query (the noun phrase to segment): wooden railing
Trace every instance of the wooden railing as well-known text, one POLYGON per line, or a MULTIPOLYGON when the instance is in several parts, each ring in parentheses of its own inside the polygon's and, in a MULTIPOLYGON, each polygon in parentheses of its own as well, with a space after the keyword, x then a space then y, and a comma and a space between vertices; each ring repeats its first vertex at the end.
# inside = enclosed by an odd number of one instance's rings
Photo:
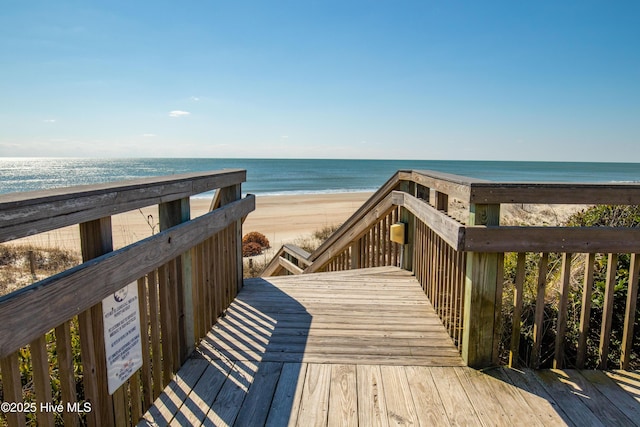
POLYGON ((225 170, 36 192, 0 195, 0 243, 79 223, 82 256, 85 263, 0 298, 0 367, 2 375, 2 401, 16 404, 12 411, 3 411, 9 425, 134 425, 167 385, 199 341, 235 296, 242 283, 241 220, 256 207, 254 196, 241 197, 241 183, 247 179, 244 170, 225 170), (142 343, 143 366, 112 395, 108 394, 101 300, 131 283, 137 283, 142 343), (116 251, 112 251, 111 215, 158 204, 161 232, 116 251), (216 201, 211 212, 190 220, 189 196, 217 189, 216 201), (53 404, 50 411, 40 411, 40 404, 53 404))
POLYGON ((265 268, 262 272, 262 276, 275 276, 283 273, 298 274, 302 274, 305 268, 311 264, 308 260, 310 254, 306 251, 294 245, 285 244, 281 248, 275 255, 270 263, 265 268))
POLYGON ((625 370, 640 357, 633 348, 634 323, 638 321, 637 296, 640 244, 640 228, 537 226, 505 226, 500 224, 501 204, 577 204, 581 205, 640 204, 640 185, 635 184, 497 183, 428 171, 399 171, 317 250, 305 257, 288 260, 289 264, 307 265, 292 272, 282 263, 280 271, 294 274, 385 265, 395 265, 413 271, 469 366, 481 367, 502 363, 535 367, 564 366, 608 368, 612 362, 625 370), (407 244, 403 245, 388 242, 390 224, 401 221, 407 225, 407 244), (600 290, 594 283, 594 266, 608 264, 605 282, 600 290), (568 293, 581 294, 580 307, 574 307, 575 319, 567 316, 568 293), (453 205, 464 205, 463 215, 455 219, 448 213, 453 205), (614 298, 627 298, 617 307, 624 306, 624 312, 613 317, 614 298), (597 354, 587 354, 588 342, 598 341, 597 354), (630 267, 617 268, 618 258, 630 259, 630 267), (628 286, 621 286, 620 276, 629 276, 628 286), (601 324, 600 331, 590 331, 589 324, 601 324), (523 296, 527 291, 530 295, 525 311, 523 296), (615 319, 623 324, 612 334, 615 319), (549 259, 559 266, 550 270, 549 259), (577 284, 577 277, 585 278, 577 284))

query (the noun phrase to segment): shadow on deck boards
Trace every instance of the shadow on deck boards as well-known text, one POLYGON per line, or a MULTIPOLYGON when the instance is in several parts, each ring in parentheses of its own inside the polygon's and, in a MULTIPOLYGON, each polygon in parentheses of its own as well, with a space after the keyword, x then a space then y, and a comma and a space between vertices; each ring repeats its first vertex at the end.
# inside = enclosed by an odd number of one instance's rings
POLYGON ((640 418, 640 375, 632 372, 562 371, 519 371, 503 368, 478 371, 464 366, 453 344, 414 278, 405 271, 387 267, 345 272, 249 280, 232 305, 144 417, 139 425, 236 425, 240 426, 329 425, 524 425, 638 425, 640 418))

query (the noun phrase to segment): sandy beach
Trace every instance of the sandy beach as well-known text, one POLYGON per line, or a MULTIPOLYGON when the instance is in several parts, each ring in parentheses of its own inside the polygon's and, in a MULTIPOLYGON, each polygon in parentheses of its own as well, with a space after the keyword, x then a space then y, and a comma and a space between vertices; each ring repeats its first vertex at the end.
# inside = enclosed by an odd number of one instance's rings
MULTIPOLYGON (((256 196, 256 210, 247 217, 243 227, 243 233, 254 231, 264 234, 270 241, 272 249, 265 253, 267 257, 285 243, 293 243, 300 239, 308 237, 315 231, 327 226, 339 225, 348 219, 373 193, 336 193, 334 194, 318 194, 275 196, 256 196)), ((568 218, 570 214, 585 207, 572 205, 503 205, 501 222, 506 225, 558 225, 568 218)), ((116 215, 112 219, 114 248, 117 249, 150 236, 157 231, 158 211, 155 206, 116 215)), ((9 244, 29 243, 44 248, 54 247, 80 251, 78 226, 73 226, 18 240, 9 244)), ((210 200, 203 198, 192 198, 191 203, 192 219, 209 211, 210 200)), ((455 212, 451 215, 460 217, 466 215, 465 211, 455 212)))
MULTIPOLYGON (((274 249, 308 235, 323 227, 341 224, 350 216, 370 197, 371 193, 338 193, 334 194, 320 194, 273 196, 256 196, 256 210, 247 217, 243 227, 243 233, 255 231, 265 234, 274 249)), ((152 235, 152 231, 157 231, 158 212, 156 206, 113 216, 112 223, 114 248, 117 249, 152 235)), ((11 242, 16 244, 29 243, 42 247, 55 247, 75 250, 79 248, 79 234, 77 225, 11 242)), ((208 212, 211 200, 202 198, 192 198, 191 203, 191 214, 193 218, 208 212)))
MULTIPOLYGON (((269 262, 284 243, 299 244, 303 243, 320 244, 312 236, 314 232, 328 226, 340 225, 352 215, 370 197, 372 193, 337 193, 329 194, 294 195, 286 196, 256 196, 256 209, 246 218, 243 228, 243 234, 254 231, 264 234, 269 240, 272 247, 256 258, 258 264, 269 262)), ((585 207, 573 205, 503 205, 501 212, 501 224, 506 225, 560 225, 573 213, 585 207)), ((112 216, 112 230, 115 250, 150 236, 158 230, 158 210, 156 206, 112 216)), ((64 249, 80 253, 79 227, 76 225, 6 243, 8 245, 31 245, 44 249, 64 249)), ((191 217, 195 218, 208 212, 211 200, 202 198, 191 199, 191 217)), ((450 208, 450 215, 465 222, 468 217, 468 210, 460 203, 454 203, 450 208)), ((26 284, 31 276, 26 276, 26 284)))

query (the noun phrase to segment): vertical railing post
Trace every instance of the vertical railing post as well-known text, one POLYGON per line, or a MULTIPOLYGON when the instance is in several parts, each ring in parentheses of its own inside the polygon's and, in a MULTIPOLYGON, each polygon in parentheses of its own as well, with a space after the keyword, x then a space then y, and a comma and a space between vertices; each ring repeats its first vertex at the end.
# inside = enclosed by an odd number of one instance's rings
MULTIPOLYGON (((190 250, 181 255, 176 261, 176 275, 178 315, 178 323, 176 331, 179 335, 180 359, 180 366, 184 363, 189 355, 194 351, 195 347, 194 316, 193 307, 192 258, 190 250)), ((159 204, 158 209, 160 230, 163 231, 176 225, 186 222, 190 220, 190 199, 187 197, 181 199, 159 204)))
MULTIPOLYGON (((403 207, 400 209, 400 221, 406 224, 407 230, 407 239, 406 244, 402 246, 401 261, 401 268, 409 271, 413 271, 413 249, 415 237, 415 220, 414 216, 410 211, 403 207)), ((416 183, 411 181, 401 181, 398 185, 398 190, 405 192, 413 196, 416 196, 416 183)))
MULTIPOLYGON (((243 280, 243 269, 242 246, 241 242, 242 240, 242 220, 237 220, 235 227, 235 248, 230 248, 230 252, 235 255, 236 262, 237 292, 242 288, 243 280)), ((242 196, 241 191, 241 184, 237 184, 232 186, 220 189, 220 205, 223 206, 237 200, 240 200, 242 196)))
MULTIPOLYGON (((102 304, 99 303, 78 315, 79 327, 81 342, 81 353, 83 368, 85 399, 92 403, 92 410, 87 416, 88 425, 103 425, 110 426, 114 425, 113 406, 113 401, 108 392, 106 365, 106 357, 104 341, 102 304)), ((113 249, 111 217, 105 217, 100 219, 79 224, 82 256, 85 262, 112 251, 113 249)), ((121 397, 114 393, 114 399, 121 397)), ((87 293, 92 291, 88 288, 87 293)))
MULTIPOLYGON (((494 337, 494 328, 497 326, 495 312, 497 305, 497 299, 499 258, 497 253, 484 253, 470 252, 467 256, 464 303, 464 312, 462 346, 462 358, 469 367, 483 367, 491 365, 493 361, 494 337)), ((492 205, 470 204, 470 212, 469 225, 499 225, 500 205, 492 205)))
POLYGON ((360 239, 357 240, 351 244, 351 251, 350 268, 352 269, 356 269, 361 268, 361 248, 360 239))

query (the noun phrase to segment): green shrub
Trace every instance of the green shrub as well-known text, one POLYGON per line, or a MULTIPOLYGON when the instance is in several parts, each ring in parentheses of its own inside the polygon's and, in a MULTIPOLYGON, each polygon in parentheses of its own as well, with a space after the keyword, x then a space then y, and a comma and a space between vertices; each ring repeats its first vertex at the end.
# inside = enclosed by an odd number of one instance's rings
POLYGON ((567 226, 581 226, 585 227, 598 226, 623 227, 640 227, 640 206, 634 205, 601 205, 592 207, 572 215, 566 223, 567 226))

